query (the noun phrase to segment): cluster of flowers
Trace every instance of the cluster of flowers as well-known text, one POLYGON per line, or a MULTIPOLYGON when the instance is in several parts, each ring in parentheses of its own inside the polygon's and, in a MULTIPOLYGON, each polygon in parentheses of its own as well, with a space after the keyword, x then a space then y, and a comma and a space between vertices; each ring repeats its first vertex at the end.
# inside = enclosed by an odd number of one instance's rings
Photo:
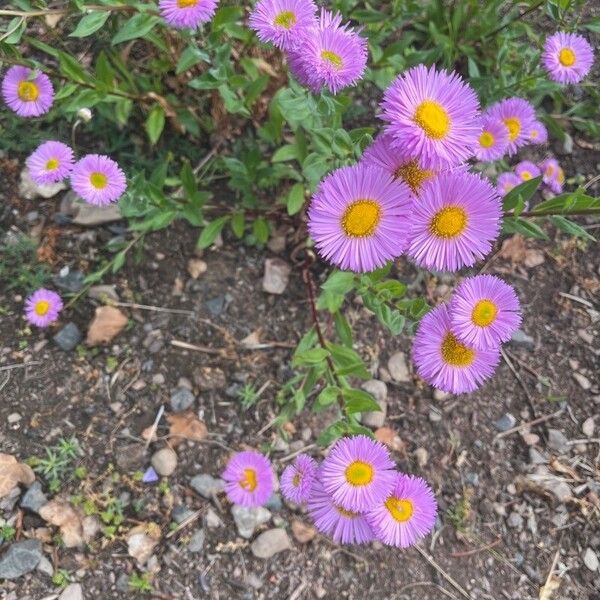
POLYGON ((565 180, 565 175, 557 160, 553 158, 547 158, 538 164, 528 161, 522 161, 517 164, 513 172, 502 173, 498 178, 497 183, 498 192, 504 196, 515 187, 524 182, 537 177, 542 176, 542 189, 548 190, 555 194, 562 193, 565 180))
POLYGON ((313 0, 260 0, 251 14, 249 22, 261 41, 272 43, 286 53, 290 71, 300 83, 317 93, 324 87, 335 94, 345 87, 355 84, 363 77, 367 62, 367 40, 361 36, 347 24, 342 23, 341 14, 333 14, 323 8, 317 17, 317 7, 313 0))
MULTIPOLYGON (((294 503, 306 503, 308 511, 318 530, 338 543, 359 544, 377 540, 387 545, 405 548, 414 544, 433 529, 437 513, 437 506, 432 490, 423 479, 398 472, 385 446, 363 435, 340 439, 320 465, 310 456, 303 454, 284 470, 281 477, 281 490, 286 499, 294 503)), ((223 474, 226 492, 231 502, 245 506, 260 506, 268 501, 273 491, 275 475, 269 460, 257 451, 239 452, 231 458, 223 474)))

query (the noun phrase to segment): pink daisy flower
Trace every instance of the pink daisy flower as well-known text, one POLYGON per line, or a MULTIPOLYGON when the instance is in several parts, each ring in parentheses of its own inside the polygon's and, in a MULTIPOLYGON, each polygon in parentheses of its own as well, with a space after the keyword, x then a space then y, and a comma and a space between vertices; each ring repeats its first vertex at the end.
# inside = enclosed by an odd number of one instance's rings
POLYGON ((522 161, 516 165, 515 169, 515 173, 520 180, 520 182, 524 182, 539 176, 541 172, 538 166, 534 163, 530 161, 522 161))
POLYGON ((381 133, 370 146, 365 149, 361 162, 367 165, 378 167, 383 169, 395 179, 399 179, 408 185, 414 194, 418 194, 422 187, 424 182, 436 176, 437 171, 432 169, 427 169, 423 167, 418 158, 414 159, 405 155, 397 148, 392 146, 393 138, 388 133, 381 133))
POLYGON ((500 199, 494 187, 485 179, 478 175, 460 171, 440 174, 436 179, 426 182, 417 202, 412 203, 410 239, 407 253, 419 266, 438 271, 456 271, 465 266, 471 266, 484 257, 492 250, 492 244, 499 234, 502 216, 500 199))
POLYGON ((516 187, 522 182, 516 174, 512 172, 505 172, 500 175, 497 180, 497 184, 496 188, 499 195, 503 197, 507 195, 509 191, 516 187))
POLYGON ((429 485, 423 479, 409 475, 398 473, 391 496, 371 510, 365 516, 377 539, 387 545, 405 548, 411 546, 430 533, 435 524, 437 512, 437 504, 433 493, 429 485))
POLYGON ((413 198, 409 188, 380 169, 359 163, 351 167, 343 167, 333 172, 322 181, 312 200, 308 213, 308 230, 321 256, 342 269, 358 272, 368 272, 376 269, 402 253, 406 247, 409 231, 409 219, 413 203, 413 198))
POLYGON ((48 141, 43 143, 31 154, 27 160, 27 165, 32 180, 38 185, 47 185, 61 181, 70 175, 74 162, 73 152, 71 148, 62 142, 54 141, 48 141))
POLYGON ((45 328, 58 319, 59 314, 63 307, 63 303, 61 298, 56 292, 45 289, 39 289, 27 298, 25 305, 25 314, 29 323, 41 328, 45 328))
POLYGON ((474 91, 459 75, 443 70, 439 71, 432 67, 428 70, 424 65, 418 65, 399 76, 386 90, 381 104, 382 112, 381 118, 388 123, 386 130, 393 138, 393 144, 412 157, 419 157, 420 163, 428 168, 450 167, 463 163, 471 157, 481 131, 481 120, 478 100, 474 91))
POLYGON ((83 157, 74 165, 71 176, 71 185, 74 191, 89 204, 101 206, 118 201, 127 188, 126 177, 117 163, 105 155, 90 154, 83 157))
POLYGON ((534 121, 529 128, 528 133, 529 141, 533 144, 541 145, 547 142, 548 138, 548 132, 545 126, 542 122, 538 121, 534 121))
POLYGON ((225 491, 230 501, 235 504, 248 507, 264 505, 272 495, 273 489, 274 475, 270 461, 263 455, 255 451, 244 451, 235 454, 231 457, 222 476, 225 483, 225 491))
POLYGON ((484 350, 498 346, 502 343, 509 341, 512 335, 518 328, 521 322, 520 304, 514 288, 495 276, 486 274, 467 278, 457 288, 449 304, 449 313, 452 331, 459 341, 477 350, 484 350))
POLYGON ((549 75, 550 79, 563 84, 579 83, 590 71, 594 61, 594 53, 591 45, 582 36, 572 33, 558 32, 546 39, 542 56, 542 63, 549 75))
POLYGON ((539 167, 543 177, 543 183, 552 191, 556 194, 562 193, 565 179, 564 172, 555 158, 548 158, 540 163, 539 167))
POLYGON ((413 358, 419 375, 431 385, 448 393, 459 394, 475 391, 482 383, 493 375, 500 359, 499 347, 483 350, 477 350, 459 341, 452 331, 449 311, 447 305, 440 305, 425 315, 420 322, 413 344, 413 358))
POLYGON ((487 114, 492 118, 503 122, 507 130, 509 138, 508 149, 508 155, 514 155, 519 148, 529 143, 529 131, 532 125, 536 120, 535 110, 529 102, 519 97, 512 97, 503 100, 495 104, 488 109, 487 114))
POLYGON ((12 66, 6 73, 2 82, 2 95, 9 108, 21 117, 35 117, 43 115, 49 111, 54 101, 54 89, 48 76, 42 72, 38 72, 23 66, 12 66))
POLYGON ((321 465, 319 478, 326 492, 330 494, 333 502, 347 510, 361 512, 369 509, 385 499, 389 494, 392 488, 396 472, 388 450, 383 444, 363 435, 341 438, 336 444, 321 465))
POLYGON ((334 504, 330 494, 326 492, 321 483, 317 480, 307 503, 307 507, 316 527, 321 533, 331 536, 334 542, 345 544, 362 544, 372 541, 374 537, 371 529, 362 513, 347 510, 341 506, 334 504))
POLYGON ((270 42, 284 50, 289 50, 298 45, 301 36, 316 26, 316 14, 317 8, 313 0, 260 0, 255 7, 250 16, 249 21, 250 27, 255 30, 260 40, 264 43, 270 42))
POLYGON ((307 501, 310 495, 316 479, 318 467, 317 462, 311 457, 305 454, 301 454, 295 460, 293 464, 287 466, 284 470, 281 476, 281 489, 284 496, 292 502, 299 503, 307 501))
POLYGON ((159 0, 159 7, 160 14, 169 26, 179 29, 196 29, 198 26, 211 20, 215 13, 218 5, 218 0, 159 0))
POLYGON ((508 148, 509 138, 507 129, 501 121, 484 114, 482 121, 482 130, 479 136, 477 144, 475 148, 475 155, 478 160, 485 162, 499 160, 504 156, 508 148))

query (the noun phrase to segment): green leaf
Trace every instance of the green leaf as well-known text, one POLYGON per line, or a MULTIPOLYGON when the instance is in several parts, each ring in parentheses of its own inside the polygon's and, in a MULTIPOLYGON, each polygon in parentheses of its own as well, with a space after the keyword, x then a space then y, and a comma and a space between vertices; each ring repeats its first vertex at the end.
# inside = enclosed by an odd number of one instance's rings
POLYGON ((210 61, 210 56, 204 51, 195 46, 188 46, 183 52, 180 57, 176 69, 176 74, 178 75, 190 69, 190 68, 203 61, 209 63, 210 61))
POLYGON ((528 237, 547 240, 549 238, 542 229, 536 224, 529 220, 517 217, 505 217, 503 225, 503 231, 506 233, 519 233, 528 237))
POLYGON ((318 412, 324 410, 328 407, 336 402, 339 395, 341 391, 337 386, 328 386, 321 391, 316 400, 313 406, 313 411, 318 412))
POLYGON ((299 212, 302 208, 304 204, 305 196, 305 189, 303 184, 297 183, 291 188, 287 198, 287 211, 289 215, 293 215, 299 212))
POLYGON ((124 26, 119 30, 113 38, 111 44, 115 45, 123 42, 142 37, 149 33, 160 20, 157 16, 150 15, 146 13, 140 13, 133 16, 125 22, 124 26))
POLYGON ((322 285, 323 289, 329 292, 344 295, 353 289, 356 279, 354 273, 347 271, 334 271, 322 285))
POLYGON ((123 267, 125 260, 126 255, 125 251, 122 251, 117 254, 113 260, 112 269, 112 273, 116 273, 118 271, 123 267))
POLYGON ((503 207, 506 212, 513 209, 518 205, 520 201, 524 204, 532 197, 537 190, 542 180, 542 176, 538 176, 523 183, 510 190, 503 200, 503 207))
POLYGON ((381 408, 372 396, 363 390, 353 389, 342 389, 342 395, 344 399, 345 407, 347 414, 367 412, 381 411, 381 408))
POLYGON ((283 162, 295 159, 297 158, 297 149, 295 144, 288 144, 281 147, 275 152, 271 158, 272 162, 283 162))
POLYGON ((216 219, 208 224, 201 233, 197 242, 197 247, 200 249, 208 248, 214 241, 225 225, 229 218, 227 215, 216 219))
POLYGON ((293 359, 293 366, 312 365, 316 365, 321 363, 326 360, 329 355, 329 351, 323 348, 319 347, 304 351, 300 353, 296 353, 293 359))
POLYGON ((69 37, 81 38, 86 37, 99 30, 106 22, 110 15, 110 11, 102 11, 100 12, 93 12, 84 16, 79 22, 75 30, 71 33, 69 37))
POLYGON ((332 358, 336 366, 336 370, 341 375, 350 375, 364 379, 370 379, 370 375, 362 359, 358 353, 351 348, 333 343, 327 343, 328 349, 331 353, 332 358))
POLYGON ((188 198, 192 198, 196 193, 198 191, 197 186, 197 181, 190 163, 187 159, 184 163, 180 173, 180 179, 185 192, 188 198))
POLYGON ((353 342, 352 335, 352 331, 349 324, 344 316, 340 311, 335 311, 334 316, 335 328, 338 335, 343 344, 351 349, 353 342))
POLYGON ((165 122, 165 112, 161 105, 155 104, 151 110, 145 122, 145 128, 149 139, 152 145, 155 145, 160 137, 164 128, 165 122))
POLYGON ((265 219, 260 217, 254 221, 253 226, 253 233, 256 239, 260 244, 264 244, 268 241, 270 233, 269 225, 265 219))
POLYGON ((231 220, 231 228, 235 236, 239 239, 243 237, 245 229, 245 216, 243 212, 239 212, 234 214, 231 220))
POLYGON ((565 232, 577 237, 580 237, 589 241, 596 241, 596 239, 578 224, 565 218, 565 217, 559 215, 551 217, 552 222, 554 223, 556 227, 565 232))

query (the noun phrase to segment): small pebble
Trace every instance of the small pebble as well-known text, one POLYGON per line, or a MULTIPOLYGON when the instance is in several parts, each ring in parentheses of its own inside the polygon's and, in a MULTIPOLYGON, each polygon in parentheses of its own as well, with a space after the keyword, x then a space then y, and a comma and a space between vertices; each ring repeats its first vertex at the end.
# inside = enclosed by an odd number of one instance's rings
POLYGON ((589 417, 583 422, 582 427, 581 426, 582 431, 586 437, 592 437, 594 433, 595 427, 594 419, 593 417, 589 417))
POLYGON ((276 528, 264 532, 255 539, 251 546, 252 553, 258 558, 266 559, 271 557, 280 552, 292 549, 291 543, 287 533, 284 529, 276 528))
POLYGON ((159 475, 166 477, 172 475, 177 466, 177 454, 170 448, 163 448, 154 453, 151 460, 151 464, 159 475))
POLYGON ((507 431, 515 426, 516 422, 516 418, 510 413, 505 413, 501 418, 495 421, 494 425, 497 430, 501 432, 507 431))
POLYGON ((188 544, 187 548, 190 552, 197 553, 202 551, 204 546, 205 538, 205 533, 203 529, 197 529, 192 535, 188 544))
POLYGON ((592 548, 588 547, 583 554, 583 561, 585 565, 590 571, 595 572, 597 571, 600 565, 599 560, 597 555, 592 548))

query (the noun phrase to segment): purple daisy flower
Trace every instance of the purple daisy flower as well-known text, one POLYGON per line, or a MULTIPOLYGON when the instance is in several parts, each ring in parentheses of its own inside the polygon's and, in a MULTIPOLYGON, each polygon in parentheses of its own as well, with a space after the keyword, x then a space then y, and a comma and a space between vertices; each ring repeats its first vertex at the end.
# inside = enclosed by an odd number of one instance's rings
POLYGON ((592 48, 585 38, 578 34, 562 32, 558 32, 546 39, 542 56, 542 62, 549 75, 550 79, 563 84, 579 83, 588 74, 594 61, 594 53, 592 48))
POLYGON ((71 176, 71 185, 74 191, 89 204, 101 206, 116 202, 126 190, 126 177, 117 163, 107 156, 92 154, 83 157, 74 165, 71 176))
POLYGON ((475 150, 475 155, 478 160, 487 162, 501 159, 507 151, 509 140, 508 131, 502 122, 485 114, 482 119, 482 129, 475 150))
POLYGON ((370 146, 366 148, 361 161, 362 163, 384 169, 390 175, 395 179, 399 179, 404 182, 409 186, 413 193, 417 195, 426 180, 433 178, 437 174, 436 170, 424 168, 418 158, 414 159, 405 155, 397 148, 392 145, 393 140, 392 136, 386 133, 381 133, 370 146))
POLYGON ((495 189, 487 180, 476 174, 459 171, 440 174, 437 178, 426 182, 417 202, 413 203, 409 246, 407 253, 417 264, 430 270, 447 271, 455 271, 465 266, 472 266, 476 261, 485 257, 491 250, 493 242, 499 234, 502 216, 500 199, 495 189))
POLYGON ((370 525, 377 539, 385 544, 402 548, 406 548, 413 545, 419 540, 427 535, 434 528, 437 512, 437 503, 430 487, 424 479, 409 475, 398 473, 391 496, 366 514, 366 520, 370 525))
POLYGON ((12 66, 6 73, 2 82, 2 95, 9 108, 22 117, 35 117, 43 115, 49 111, 54 101, 54 90, 50 79, 46 74, 21 66, 12 66))
POLYGON ((249 21, 250 27, 255 30, 260 40, 264 43, 270 42, 284 50, 290 50, 298 44, 303 35, 316 26, 316 15, 317 7, 313 0, 260 0, 255 7, 250 16, 249 21))
POLYGON ((32 324, 41 328, 45 328, 58 319, 59 314, 63 307, 63 303, 61 298, 56 292, 42 288, 35 291, 32 295, 27 298, 25 305, 25 314, 28 321, 32 324))
POLYGON ((373 533, 363 514, 359 512, 349 511, 333 502, 330 494, 326 492, 321 483, 317 479, 307 504, 308 511, 316 527, 321 533, 331 536, 334 542, 345 544, 361 544, 369 542, 374 539, 373 533))
POLYGON ((555 158, 549 158, 541 162, 539 166, 543 177, 543 182, 550 190, 556 194, 562 193, 565 180, 564 172, 555 158))
POLYGON ((218 0, 160 0, 159 5, 160 14, 169 26, 179 29, 196 29, 198 26, 211 20, 215 13, 217 8, 218 0))
POLYGON ((307 501, 311 493, 317 475, 318 465, 316 461, 311 457, 305 454, 301 454, 295 460, 293 464, 287 466, 284 470, 281 476, 281 489, 284 496, 292 502, 299 503, 307 501))
POLYGON ((524 182, 539 176, 541 172, 538 166, 534 163, 530 161, 522 161, 516 165, 515 169, 515 173, 520 180, 520 182, 524 182))
POLYGON ((222 476, 225 483, 225 490, 229 499, 233 503, 248 507, 264 505, 272 495, 274 475, 270 461, 263 455, 255 451, 244 451, 235 454, 231 457, 222 476))
POLYGON ((544 124, 539 121, 534 121, 529 128, 528 133, 529 141, 533 144, 541 145, 547 142, 548 138, 548 132, 544 124))
POLYGON ((29 157, 26 162, 32 180, 38 185, 46 185, 61 181, 70 175, 73 168, 74 158, 72 149, 64 143, 56 141, 48 141, 41 144, 29 157))
POLYGON ((477 276, 466 278, 457 288, 449 304, 449 313, 452 331, 459 341, 477 350, 484 350, 498 346, 502 343, 508 341, 519 326, 521 322, 520 304, 514 288, 495 276, 485 274, 477 276))
POLYGON ((532 125, 536 120, 535 111, 532 105, 527 101, 518 97, 512 97, 503 100, 495 104, 488 109, 487 114, 492 118, 503 122, 507 130, 509 136, 508 151, 508 155, 514 155, 519 148, 529 143, 529 131, 532 125))
POLYGON ((499 347, 483 350, 477 350, 460 342, 452 332, 449 311, 447 305, 440 305, 425 315, 420 322, 413 344, 413 358, 419 375, 431 385, 448 393, 459 394, 474 391, 487 379, 492 376, 500 359, 499 347))
POLYGON ((368 272, 384 265, 388 261, 402 254, 408 244, 409 222, 413 200, 410 190, 404 183, 395 180, 381 169, 360 164, 350 167, 343 167, 333 172, 322 181, 312 200, 308 213, 308 229, 322 257, 343 269, 359 272, 368 272))
POLYGON ((507 195, 509 191, 517 186, 522 183, 519 177, 515 173, 511 172, 505 172, 500 175, 497 180, 497 184, 496 188, 499 195, 503 197, 507 195))
POLYGON ((321 465, 319 477, 325 489, 331 496, 333 502, 347 510, 361 512, 369 509, 387 498, 392 488, 396 472, 388 450, 383 444, 363 435, 341 438, 335 445, 321 465))
POLYGON ((463 163, 473 155, 481 129, 479 102, 474 91, 459 75, 442 70, 438 71, 432 66, 429 70, 423 65, 418 65, 399 76, 386 90, 381 106, 383 112, 381 118, 389 124, 385 130, 393 136, 393 144, 412 157, 419 157, 422 164, 428 168, 450 167, 463 163))

